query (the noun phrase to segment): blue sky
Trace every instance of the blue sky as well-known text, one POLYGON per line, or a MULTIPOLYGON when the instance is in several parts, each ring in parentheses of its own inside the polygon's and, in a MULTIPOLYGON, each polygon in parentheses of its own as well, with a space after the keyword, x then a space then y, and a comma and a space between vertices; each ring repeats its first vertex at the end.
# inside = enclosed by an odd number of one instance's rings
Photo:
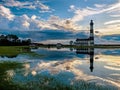
MULTIPOLYGON (((71 32, 76 39, 76 33, 80 34, 81 36, 84 34, 85 36, 89 28, 89 22, 92 18, 94 20, 95 26, 95 36, 99 38, 108 40, 110 36, 115 36, 113 37, 115 38, 111 37, 111 41, 118 41, 120 37, 119 38, 120 32, 120 0, 0 0, 0 28, 1 32, 5 32, 9 33, 17 31, 21 32, 24 31, 30 31, 30 32, 34 31, 37 33, 38 31, 41 32, 46 32, 46 33, 44 33, 44 38, 49 39, 50 37, 46 36, 49 34, 46 31, 48 31, 52 32, 57 36, 57 33, 61 32, 65 32, 67 34, 66 32, 71 32), (54 31, 58 32, 55 34, 54 31), (85 32, 83 33, 83 29, 85 32), (47 35, 45 35, 45 34, 47 33, 47 35)), ((51 36, 52 39, 56 39, 55 38, 51 36)), ((73 39, 73 36, 72 38, 69 39, 73 39)))

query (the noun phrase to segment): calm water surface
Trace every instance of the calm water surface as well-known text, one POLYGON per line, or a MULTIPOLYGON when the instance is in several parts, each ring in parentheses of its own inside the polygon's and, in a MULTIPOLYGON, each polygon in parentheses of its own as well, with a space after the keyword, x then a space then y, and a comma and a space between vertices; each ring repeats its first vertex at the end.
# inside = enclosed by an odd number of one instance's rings
MULTIPOLYGON (((15 57, 0 56, 0 62, 7 61, 15 61, 25 63, 23 64, 24 68, 19 70, 16 72, 13 70, 8 70, 9 72, 7 75, 12 77, 14 82, 27 83, 32 82, 33 87, 35 87, 35 90, 39 90, 37 86, 40 84, 36 85, 37 83, 41 83, 47 85, 50 80, 52 80, 47 78, 51 77, 53 78, 64 85, 75 85, 73 84, 77 82, 75 81, 84 81, 88 83, 92 83, 92 84, 104 87, 107 87, 108 89, 111 88, 110 90, 120 90, 120 49, 94 49, 94 52, 92 53, 88 53, 85 51, 66 48, 61 49, 51 48, 41 48, 37 49, 32 49, 31 52, 33 53, 26 53, 20 54, 15 57), (46 81, 45 78, 43 81, 43 77, 47 77, 46 81)), ((104 89, 84 89, 87 90, 107 90, 103 88, 104 89)))

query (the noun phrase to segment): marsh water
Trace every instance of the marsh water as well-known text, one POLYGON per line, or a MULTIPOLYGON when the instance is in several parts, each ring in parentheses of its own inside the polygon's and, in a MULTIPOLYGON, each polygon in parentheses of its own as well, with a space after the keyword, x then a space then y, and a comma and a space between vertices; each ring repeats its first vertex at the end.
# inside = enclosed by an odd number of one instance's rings
MULTIPOLYGON (((20 69, 19 67, 11 68, 8 67, 5 71, 5 73, 0 73, 0 80, 9 80, 16 85, 23 86, 22 88, 30 90, 120 90, 120 49, 97 49, 95 48, 91 50, 87 49, 83 49, 65 48, 58 49, 56 48, 39 48, 35 49, 32 49, 28 52, 22 53, 15 55, 11 56, 1 55, 0 58, 0 64, 2 63, 7 64, 4 62, 11 63, 13 62, 22 63, 22 67, 20 69), (2 77, 4 76, 1 74, 5 74, 6 77, 2 77)), ((6 87, 8 83, 6 82, 1 85, 0 86, 0 90, 10 87, 16 87, 17 86, 11 85, 13 86, 9 85, 10 86, 6 87)), ((1 69, 1 71, 3 70, 5 69, 1 69)), ((18 88, 18 90, 19 90, 19 86, 18 88)), ((0 67, 3 68, 5 67, 0 67)))

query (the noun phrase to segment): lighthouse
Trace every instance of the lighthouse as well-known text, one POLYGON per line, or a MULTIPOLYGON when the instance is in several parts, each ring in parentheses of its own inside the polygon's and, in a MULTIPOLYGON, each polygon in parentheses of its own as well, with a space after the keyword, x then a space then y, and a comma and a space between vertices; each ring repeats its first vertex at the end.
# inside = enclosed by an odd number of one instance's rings
POLYGON ((90 25, 90 46, 94 46, 94 26, 93 28, 94 25, 93 20, 91 20, 90 25))
POLYGON ((77 38, 75 44, 77 46, 94 46, 94 26, 93 28, 94 24, 92 19, 90 22, 90 34, 89 38, 77 38))

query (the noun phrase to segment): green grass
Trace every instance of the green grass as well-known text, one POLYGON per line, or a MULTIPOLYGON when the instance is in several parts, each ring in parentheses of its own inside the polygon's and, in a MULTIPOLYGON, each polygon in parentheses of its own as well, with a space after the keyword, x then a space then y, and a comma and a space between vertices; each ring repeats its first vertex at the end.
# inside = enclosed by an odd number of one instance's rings
POLYGON ((29 46, 0 46, 0 56, 13 56, 17 55, 21 53, 28 52, 29 46))
POLYGON ((11 70, 15 70, 14 71, 18 69, 19 67, 19 69, 22 68, 23 68, 22 63, 15 62, 5 61, 4 62, 0 62, 0 90, 22 90, 20 89, 24 90, 28 90, 29 89, 25 88, 25 86, 19 83, 15 83, 12 79, 12 77, 9 77, 7 73, 7 71, 11 70))

